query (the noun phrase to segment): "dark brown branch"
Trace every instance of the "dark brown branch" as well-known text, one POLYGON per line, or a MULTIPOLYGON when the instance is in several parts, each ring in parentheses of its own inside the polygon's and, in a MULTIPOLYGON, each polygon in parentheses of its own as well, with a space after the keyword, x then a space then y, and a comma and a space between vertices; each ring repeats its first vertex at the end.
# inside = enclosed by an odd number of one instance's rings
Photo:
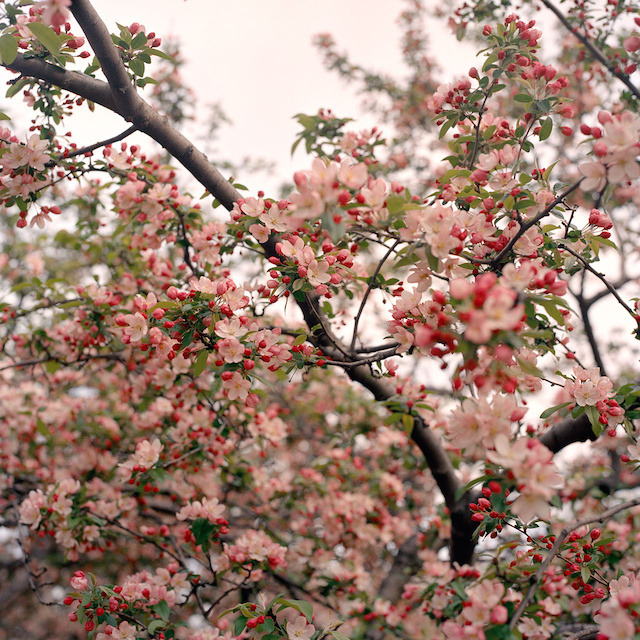
POLYGON ((350 347, 352 352, 355 348, 357 337, 358 325, 370 294, 374 287, 379 273, 385 262, 389 257, 401 240, 397 240, 387 251, 377 265, 375 271, 369 279, 369 282, 357 313, 354 320, 353 332, 350 347))
POLYGON ((624 302, 611 283, 609 283, 605 276, 594 269, 591 264, 587 261, 579 254, 564 244, 558 245, 564 250, 568 252, 579 260, 583 264, 585 269, 594 275, 603 282, 607 289, 631 316, 635 319, 635 312, 624 302))
POLYGON ((521 226, 514 236, 509 241, 505 247, 494 258, 486 259, 468 257, 469 260, 475 263, 492 265, 499 264, 502 259, 508 254, 517 242, 528 230, 539 222, 545 217, 560 203, 569 195, 578 188, 584 178, 580 178, 579 180, 569 187, 558 196, 541 212, 528 222, 521 226))
POLYGON ((544 445, 554 453, 558 452, 574 442, 581 442, 589 440, 596 440, 592 426, 586 414, 583 414, 577 418, 568 418, 556 424, 546 431, 539 439, 544 445))
MULTIPOLYGON (((122 132, 112 137, 81 148, 76 149, 63 156, 61 159, 66 160, 71 158, 90 153, 97 149, 121 141, 138 130, 134 125, 122 132)), ((58 158, 47 163, 49 167, 54 166, 58 162, 58 158)))
MULTIPOLYGON (((597 302, 607 296, 611 294, 611 289, 607 287, 599 292, 589 297, 584 299, 585 304, 587 308, 590 307, 597 302)), ((616 290, 620 288, 626 284, 633 281, 638 280, 630 277, 621 277, 618 281, 614 283, 610 283, 611 287, 616 290)))
POLYGON ((17 72, 24 76, 33 77, 73 93, 119 114, 110 89, 106 83, 79 72, 71 71, 44 61, 38 58, 25 58, 22 54, 18 53, 14 61, 9 65, 2 65, 7 68, 17 72))
POLYGON ((140 99, 120 56, 119 51, 114 45, 108 30, 102 20, 88 0, 72 0, 70 9, 75 18, 82 29, 98 60, 109 85, 115 103, 120 113, 132 113, 137 108, 140 99))
POLYGON ((573 28, 567 19, 551 1, 547 0, 540 0, 558 19, 564 27, 578 39, 594 58, 604 66, 609 72, 623 83, 636 98, 640 99, 640 91, 629 79, 627 75, 616 70, 614 65, 609 62, 602 52, 597 49, 587 36, 579 32, 578 28, 573 28))
POLYGON ((579 306, 585 332, 588 341, 597 367, 599 367, 601 375, 607 376, 606 370, 589 315, 589 307, 586 305, 585 300, 581 293, 576 296, 579 306))

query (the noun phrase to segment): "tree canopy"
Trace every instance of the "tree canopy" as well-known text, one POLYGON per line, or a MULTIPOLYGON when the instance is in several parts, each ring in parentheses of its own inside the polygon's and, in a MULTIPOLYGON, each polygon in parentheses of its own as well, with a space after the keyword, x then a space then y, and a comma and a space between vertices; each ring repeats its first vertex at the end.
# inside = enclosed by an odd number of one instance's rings
POLYGON ((366 129, 325 105, 315 114, 295 114, 301 132, 291 145, 306 160, 278 194, 248 193, 241 175, 256 168, 211 160, 184 134, 190 89, 180 81, 180 50, 140 24, 106 25, 91 0, 7 0, 0 5, 0 53, 9 98, 22 99, 29 114, 20 122, 0 113, 0 248, 0 638, 190 639, 310 640, 593 638, 623 640, 640 637, 639 368, 638 364, 640 207, 639 3, 625 0, 521 2, 476 0, 435 9, 415 0, 401 6, 402 53, 408 73, 393 79, 350 59, 328 33, 315 40, 325 64, 358 90, 381 125, 366 129), (427 36, 435 23, 474 43, 481 55, 465 76, 443 85, 427 36), (95 141, 80 147, 69 131, 78 110, 95 119, 95 141), (122 133, 102 140, 99 118, 106 108, 122 118, 122 133), (135 133, 147 134, 144 144, 128 140, 135 133))

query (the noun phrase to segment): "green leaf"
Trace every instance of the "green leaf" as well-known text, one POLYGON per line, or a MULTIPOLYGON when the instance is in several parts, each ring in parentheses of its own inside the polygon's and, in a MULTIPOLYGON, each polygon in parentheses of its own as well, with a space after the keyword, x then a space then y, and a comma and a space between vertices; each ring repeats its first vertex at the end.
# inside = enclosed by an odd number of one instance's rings
POLYGON ((406 433, 410 435, 413 429, 414 423, 414 417, 409 414, 402 414, 402 421, 403 427, 406 433))
POLYGON ((313 130, 316 125, 316 121, 314 117, 304 114, 300 113, 293 117, 303 126, 306 131, 313 130))
POLYGON ((27 78, 22 78, 14 83, 7 89, 6 96, 8 98, 12 97, 18 93, 19 93, 22 88, 30 82, 27 78))
POLYGON ((301 278, 297 278, 293 283, 291 289, 295 292, 302 288, 305 284, 305 280, 301 278))
POLYGON ((532 101, 532 99, 530 95, 524 94, 516 94, 513 98, 514 101, 524 103, 528 103, 532 101))
POLYGON ((458 500, 466 493, 475 486, 488 480, 493 478, 493 476, 487 475, 483 475, 479 477, 472 480, 462 487, 457 490, 455 495, 455 499, 458 500))
POLYGON ((194 363, 192 371, 194 377, 198 377, 202 373, 206 366, 209 353, 206 349, 202 349, 199 353, 194 363))
POLYGON ((51 54, 56 55, 60 52, 60 48, 62 43, 61 38, 46 24, 38 22, 29 22, 26 26, 36 38, 51 54))
POLYGON ((295 609, 304 615, 308 622, 311 623, 313 616, 313 609, 312 605, 308 602, 303 600, 298 600, 290 599, 288 600, 282 599, 278 601, 286 607, 290 607, 295 609))
POLYGON ((59 362, 51 360, 51 361, 46 362, 44 366, 48 372, 48 373, 53 374, 62 366, 59 362))
POLYGON ((17 55, 18 45, 17 39, 11 34, 5 34, 0 37, 0 58, 3 64, 11 64, 15 59, 17 55))
POLYGON ((234 635, 239 636, 242 632, 246 626, 247 619, 243 615, 236 620, 236 621, 234 625, 234 635))
POLYGON ((387 208, 390 214, 394 214, 400 212, 406 202, 405 198, 397 194, 393 194, 387 197, 387 208))
POLYGON ((603 430, 603 425, 599 422, 600 414, 596 407, 591 405, 584 406, 584 410, 592 426, 595 435, 598 436, 603 430))
POLYGON ((291 156, 293 156, 297 147, 303 139, 303 137, 299 137, 293 144, 291 150, 291 156))
POLYGON ((155 85, 159 84, 158 81, 153 78, 147 77, 136 80, 136 83, 138 87, 143 88, 147 85, 149 84, 153 84, 155 85))
POLYGON ((591 573, 589 567, 583 564, 580 569, 581 577, 584 583, 588 583, 591 573))
POLYGON ((293 343, 294 346, 298 346, 303 344, 307 339, 307 334, 305 333, 300 333, 295 339, 293 343))
POLYGON ((39 416, 36 420, 36 426, 37 430, 41 435, 46 436, 50 436, 51 434, 49 430, 42 420, 39 416))
POLYGON ((603 244, 612 248, 617 249, 618 249, 617 245, 611 240, 598 235, 599 236, 594 236, 594 241, 595 239, 598 243, 603 244))
POLYGON ((153 55, 169 61, 174 61, 174 58, 165 52, 158 49, 146 48, 145 52, 151 55, 153 55))
POLYGON ((129 62, 129 68, 136 76, 140 77, 144 76, 145 66, 143 62, 137 59, 134 59, 129 62))
POLYGON ((439 139, 442 139, 446 134, 449 129, 453 126, 454 122, 453 120, 447 120, 442 126, 439 133, 439 139))
POLYGON ((546 118, 542 123, 541 128, 539 134, 539 139, 542 141, 547 139, 550 135, 552 131, 553 127, 553 123, 551 118, 546 118))
POLYGON ((552 414, 573 403, 571 402, 565 402, 560 404, 559 404, 549 408, 542 412, 540 416, 541 419, 546 419, 552 415, 552 414))
POLYGON ((157 630, 165 626, 165 621, 156 619, 149 624, 148 629, 149 634, 153 636, 157 630))
POLYGON ((182 336, 181 345, 182 350, 193 342, 194 334, 194 329, 190 329, 182 336))
POLYGON ((557 307, 555 303, 547 298, 542 297, 536 300, 536 302, 543 306, 548 314, 550 316, 560 325, 564 325, 565 321, 560 311, 557 307))
POLYGON ((211 536, 215 529, 215 525, 208 520, 203 518, 197 518, 193 523, 191 527, 192 534, 194 535, 196 545, 201 546, 205 552, 211 547, 211 536))
POLYGON ((162 600, 156 604, 153 608, 164 621, 168 620, 170 615, 170 611, 169 606, 166 600, 162 600))
POLYGON ((537 367, 527 360, 516 356, 516 360, 519 366, 525 374, 534 376, 540 378, 544 377, 541 371, 537 367))
POLYGON ((143 32, 138 32, 132 40, 131 44, 131 48, 138 49, 147 43, 147 35, 143 32))

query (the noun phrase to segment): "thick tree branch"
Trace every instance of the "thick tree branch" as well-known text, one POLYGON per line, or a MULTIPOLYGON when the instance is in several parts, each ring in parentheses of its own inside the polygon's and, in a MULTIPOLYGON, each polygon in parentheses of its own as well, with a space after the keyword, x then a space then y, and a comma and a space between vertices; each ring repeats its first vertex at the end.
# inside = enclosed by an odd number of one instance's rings
POLYGON ((545 432, 539 439, 544 445, 554 453, 558 452, 567 446, 575 442, 580 442, 596 439, 592 426, 586 414, 583 414, 577 418, 568 418, 558 423, 545 432))
POLYGON ((91 4, 88 0, 72 0, 70 10, 85 34, 87 39, 100 63, 103 72, 106 78, 116 105, 120 113, 132 113, 139 105, 140 99, 120 56, 118 49, 114 46, 109 32, 106 26, 91 4))
POLYGON ((83 73, 67 70, 61 67, 44 61, 38 58, 26 58, 19 52, 14 61, 9 65, 2 65, 6 68, 17 72, 24 76, 36 78, 70 92, 102 106, 122 116, 117 108, 108 84, 83 73))

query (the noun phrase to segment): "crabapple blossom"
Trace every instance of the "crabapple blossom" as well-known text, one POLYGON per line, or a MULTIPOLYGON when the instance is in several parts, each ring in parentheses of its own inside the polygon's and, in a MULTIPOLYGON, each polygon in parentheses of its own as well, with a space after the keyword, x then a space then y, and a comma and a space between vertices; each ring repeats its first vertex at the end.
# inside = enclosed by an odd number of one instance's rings
POLYGON ((287 622, 286 627, 289 640, 310 640, 310 639, 316 631, 315 627, 313 625, 309 624, 303 615, 298 616, 292 621, 287 622))
MULTIPOLYGON (((277 197, 226 177, 224 157, 210 162, 182 132, 202 130, 199 112, 187 120, 179 50, 161 50, 162 38, 139 23, 104 25, 90 0, 7 1, 0 42, 1 65, 11 70, 7 92, 21 98, 29 120, 0 130, 0 274, 6 294, 0 305, 0 514, 0 584, 25 585, 44 602, 59 598, 51 580, 67 589, 64 625, 80 625, 99 640, 148 637, 202 640, 242 638, 507 638, 544 640, 565 631, 593 634, 594 620, 603 638, 631 638, 640 630, 636 498, 638 396, 633 346, 640 318, 636 253, 640 241, 633 214, 640 202, 636 18, 618 2, 553 11, 585 26, 552 49, 530 6, 470 1, 438 7, 462 38, 471 25, 485 57, 465 75, 443 85, 427 48, 431 9, 418 0, 408 3, 399 19, 407 77, 388 78, 350 60, 325 33, 316 40, 328 67, 361 84, 365 107, 386 123, 364 129, 326 109, 295 116, 301 127, 294 146, 307 154, 277 197), (70 115, 98 104, 129 123, 121 135, 79 143, 70 115), (625 315, 625 333, 609 326, 616 314, 600 306, 605 299, 625 315), (558 459, 565 446, 587 442, 558 459)), ((2 611, 34 637, 54 623, 2 611)), ((33 611, 25 593, 12 594, 18 611, 33 611)), ((242 183, 249 165, 233 168, 242 183)))

